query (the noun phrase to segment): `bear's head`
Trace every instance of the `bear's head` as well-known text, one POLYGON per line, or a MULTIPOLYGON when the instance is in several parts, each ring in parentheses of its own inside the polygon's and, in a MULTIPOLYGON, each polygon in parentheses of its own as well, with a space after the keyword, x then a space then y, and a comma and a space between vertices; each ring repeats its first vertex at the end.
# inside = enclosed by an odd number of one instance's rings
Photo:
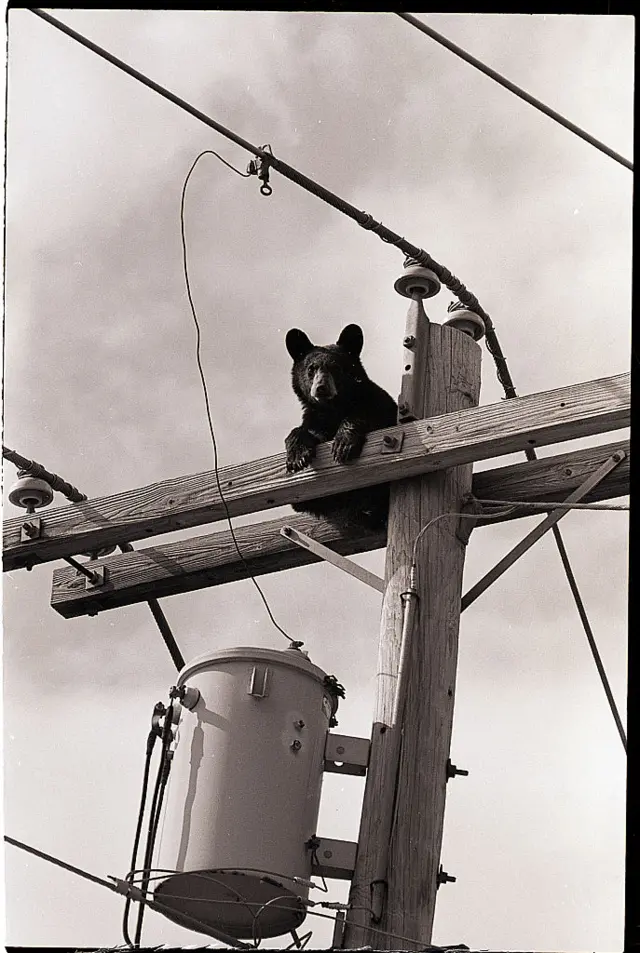
POLYGON ((368 378, 359 359, 363 344, 363 331, 358 325, 351 324, 344 328, 335 344, 324 346, 315 346, 303 331, 296 328, 289 330, 285 339, 287 349, 294 362, 292 370, 293 389, 302 402, 319 405, 329 405, 349 400, 355 387, 368 378))

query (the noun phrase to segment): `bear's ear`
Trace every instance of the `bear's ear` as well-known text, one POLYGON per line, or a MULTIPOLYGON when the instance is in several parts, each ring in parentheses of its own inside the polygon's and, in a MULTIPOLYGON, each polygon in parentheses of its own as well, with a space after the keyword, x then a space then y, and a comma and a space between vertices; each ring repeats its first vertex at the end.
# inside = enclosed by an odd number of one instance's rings
POLYGON ((358 358, 362 350, 364 341, 362 329, 357 324, 351 324, 343 329, 337 341, 337 345, 347 351, 353 358, 358 358))
POLYGON ((312 350, 314 346, 306 334, 300 330, 295 328, 288 331, 286 335, 285 341, 288 352, 294 361, 301 359, 312 350))

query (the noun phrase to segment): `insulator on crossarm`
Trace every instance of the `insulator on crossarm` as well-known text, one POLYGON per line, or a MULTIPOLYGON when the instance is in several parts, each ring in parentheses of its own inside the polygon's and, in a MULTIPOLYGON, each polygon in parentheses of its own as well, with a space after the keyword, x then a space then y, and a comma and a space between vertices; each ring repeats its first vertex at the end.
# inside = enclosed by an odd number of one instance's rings
POLYGON ((407 257, 404 266, 404 272, 394 283, 395 290, 400 294, 409 298, 426 298, 434 296, 439 292, 441 287, 440 280, 434 272, 420 264, 414 259, 407 257))
POLYGON ((54 494, 52 488, 45 480, 34 477, 20 471, 18 480, 11 488, 9 495, 10 502, 19 507, 26 509, 29 513, 33 513, 36 509, 48 505, 52 502, 54 494))
POLYGON ((485 324, 478 314, 459 304, 452 303, 447 310, 452 315, 444 324, 455 328, 472 337, 476 341, 480 340, 485 334, 485 324))

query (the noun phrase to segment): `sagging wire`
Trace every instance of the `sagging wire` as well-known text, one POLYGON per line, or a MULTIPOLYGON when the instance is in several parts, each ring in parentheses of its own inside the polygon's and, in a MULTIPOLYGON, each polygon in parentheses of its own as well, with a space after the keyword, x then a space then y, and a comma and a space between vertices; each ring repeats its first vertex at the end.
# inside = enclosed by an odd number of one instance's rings
MULTIPOLYGON (((261 905, 256 913, 252 914, 252 937, 256 950, 262 941, 262 936, 257 937, 256 935, 259 921, 259 918, 268 907, 277 905, 277 901, 288 900, 292 899, 291 895, 283 895, 275 897, 261 905)), ((289 903, 285 909, 292 909, 289 903)), ((281 907, 276 907, 276 909, 281 909, 281 907)))
MULTIPOLYGON (((188 182, 198 162, 204 155, 212 154, 220 158, 213 150, 205 150, 196 157, 189 170, 183 184, 180 206, 180 218, 184 276, 188 299, 196 331, 196 360, 204 396, 207 419, 213 448, 215 477, 218 491, 226 516, 234 546, 248 576, 252 581, 260 596, 270 619, 277 630, 295 647, 300 647, 305 643, 293 639, 276 621, 265 596, 242 552, 237 540, 228 506, 222 490, 219 474, 218 453, 211 412, 207 385, 201 359, 201 331, 192 294, 189 276, 187 245, 185 229, 185 199, 188 182)), ((241 175, 245 175, 224 160, 232 170, 241 175)))
MULTIPOLYGON (((286 900, 298 899, 308 907, 306 914, 335 922, 336 918, 328 914, 320 913, 312 908, 318 906, 330 909, 361 910, 371 912, 371 907, 366 905, 353 906, 346 904, 312 901, 307 898, 288 896, 286 900)), ((423 940, 418 940, 360 923, 353 923, 355 927, 366 929, 379 935, 409 943, 424 950, 429 948, 429 944, 423 940)), ((234 901, 204 898, 197 898, 168 893, 164 895, 167 899, 178 900, 186 900, 205 903, 231 905, 234 901)), ((276 909, 291 912, 291 904, 276 904, 275 900, 283 898, 274 898, 269 903, 276 909)), ((265 907, 269 904, 261 904, 256 901, 243 900, 244 904, 250 907, 265 907)))
POLYGON ((456 512, 450 512, 437 515, 425 524, 418 533, 415 538, 412 549, 412 559, 410 568, 411 582, 411 586, 415 586, 415 577, 417 570, 417 548, 420 540, 433 524, 443 519, 448 518, 455 517, 463 519, 472 519, 477 520, 481 514, 482 519, 497 519, 507 517, 519 504, 512 504, 509 508, 496 513, 487 514, 456 512))

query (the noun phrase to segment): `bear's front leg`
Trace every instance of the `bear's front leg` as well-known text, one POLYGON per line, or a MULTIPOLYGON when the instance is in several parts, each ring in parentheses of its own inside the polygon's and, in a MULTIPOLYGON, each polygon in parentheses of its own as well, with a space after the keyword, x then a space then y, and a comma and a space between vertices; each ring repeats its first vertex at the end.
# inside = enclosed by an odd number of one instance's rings
POLYGON ((366 432, 353 421, 344 420, 339 427, 335 435, 332 445, 332 453, 334 460, 338 463, 343 464, 350 460, 357 458, 360 454, 366 440, 366 432))
POLYGON ((301 426, 293 429, 287 437, 285 441, 286 455, 286 468, 288 472, 297 472, 307 467, 311 462, 315 454, 316 447, 320 441, 305 426, 301 426))

